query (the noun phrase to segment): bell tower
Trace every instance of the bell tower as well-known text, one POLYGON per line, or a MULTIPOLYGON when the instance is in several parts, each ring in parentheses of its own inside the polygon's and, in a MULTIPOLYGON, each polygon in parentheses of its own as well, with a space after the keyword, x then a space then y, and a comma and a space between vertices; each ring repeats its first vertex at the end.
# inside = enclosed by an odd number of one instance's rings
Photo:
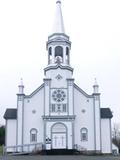
POLYGON ((48 53, 48 64, 44 71, 45 76, 44 81, 44 97, 45 95, 44 102, 44 114, 43 118, 44 122, 45 137, 46 149, 64 149, 69 148, 67 149, 72 149, 73 143, 74 140, 72 138, 74 134, 72 128, 74 128, 74 121, 75 117, 74 112, 74 106, 73 108, 74 102, 73 88, 74 86, 74 80, 72 77, 73 73, 73 69, 70 65, 70 55, 71 43, 68 36, 65 33, 64 25, 61 7, 61 1, 57 0, 56 5, 56 10, 54 23, 52 32, 48 39, 46 46, 48 53), (68 147, 68 143, 69 141, 69 145, 68 147), (62 137, 63 139, 60 138, 62 137))
POLYGON ((61 8, 61 1, 59 0, 57 0, 56 5, 56 11, 54 23, 53 28, 52 34, 48 37, 48 39, 46 47, 48 52, 48 66, 53 66, 57 64, 60 64, 64 66, 66 65, 69 66, 70 64, 70 57, 71 41, 70 43, 69 38, 65 33, 63 18, 61 8))

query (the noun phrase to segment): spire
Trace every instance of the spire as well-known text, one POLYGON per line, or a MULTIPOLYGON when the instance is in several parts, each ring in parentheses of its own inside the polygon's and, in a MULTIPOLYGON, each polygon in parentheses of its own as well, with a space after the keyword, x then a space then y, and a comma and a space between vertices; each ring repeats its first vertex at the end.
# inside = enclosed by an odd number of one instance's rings
POLYGON ((71 42, 69 40, 69 35, 68 37, 65 33, 63 20, 61 8, 61 0, 56 0, 56 11, 54 24, 53 28, 52 33, 49 37, 48 35, 48 40, 46 46, 47 51, 48 49, 48 65, 54 65, 52 66, 60 65, 58 66, 63 65, 67 66, 70 65, 70 56, 71 42))
POLYGON ((56 3, 56 10, 54 23, 53 30, 52 32, 55 33, 65 33, 64 26, 63 18, 62 14, 61 5, 61 0, 57 0, 56 3))

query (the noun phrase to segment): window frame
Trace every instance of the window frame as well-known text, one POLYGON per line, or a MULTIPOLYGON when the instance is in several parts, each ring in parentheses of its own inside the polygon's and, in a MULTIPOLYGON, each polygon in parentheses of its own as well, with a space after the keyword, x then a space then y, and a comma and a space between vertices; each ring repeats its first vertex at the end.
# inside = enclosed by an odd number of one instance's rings
POLYGON ((88 141, 88 129, 84 127, 85 128, 81 128, 80 133, 81 141, 86 142, 84 141, 88 141), (84 136, 83 137, 83 135, 84 135, 84 136))
POLYGON ((62 58, 63 60, 63 47, 61 46, 56 46, 55 49, 55 57, 59 57, 58 56, 62 58))
POLYGON ((30 130, 30 141, 31 143, 36 143, 37 142, 37 134, 38 132, 37 129, 33 128, 30 130), (34 137, 34 138, 33 138, 34 137), (33 140, 34 139, 34 140, 33 140))

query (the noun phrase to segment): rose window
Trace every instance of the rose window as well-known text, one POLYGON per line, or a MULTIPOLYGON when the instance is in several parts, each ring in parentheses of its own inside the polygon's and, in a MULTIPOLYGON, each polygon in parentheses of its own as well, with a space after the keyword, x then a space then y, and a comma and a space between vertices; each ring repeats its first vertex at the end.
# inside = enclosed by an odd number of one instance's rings
POLYGON ((56 90, 52 93, 52 97, 54 101, 59 102, 65 101, 64 100, 66 96, 65 92, 62 90, 58 89, 56 90))

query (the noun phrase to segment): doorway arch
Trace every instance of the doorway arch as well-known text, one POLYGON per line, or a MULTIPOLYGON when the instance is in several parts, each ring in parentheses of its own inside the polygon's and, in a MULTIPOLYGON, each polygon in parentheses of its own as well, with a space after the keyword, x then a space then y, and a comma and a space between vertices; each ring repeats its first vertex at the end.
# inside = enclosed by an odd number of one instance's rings
POLYGON ((63 123, 55 123, 51 128, 51 133, 52 145, 52 149, 66 149, 67 147, 67 126, 63 123))

